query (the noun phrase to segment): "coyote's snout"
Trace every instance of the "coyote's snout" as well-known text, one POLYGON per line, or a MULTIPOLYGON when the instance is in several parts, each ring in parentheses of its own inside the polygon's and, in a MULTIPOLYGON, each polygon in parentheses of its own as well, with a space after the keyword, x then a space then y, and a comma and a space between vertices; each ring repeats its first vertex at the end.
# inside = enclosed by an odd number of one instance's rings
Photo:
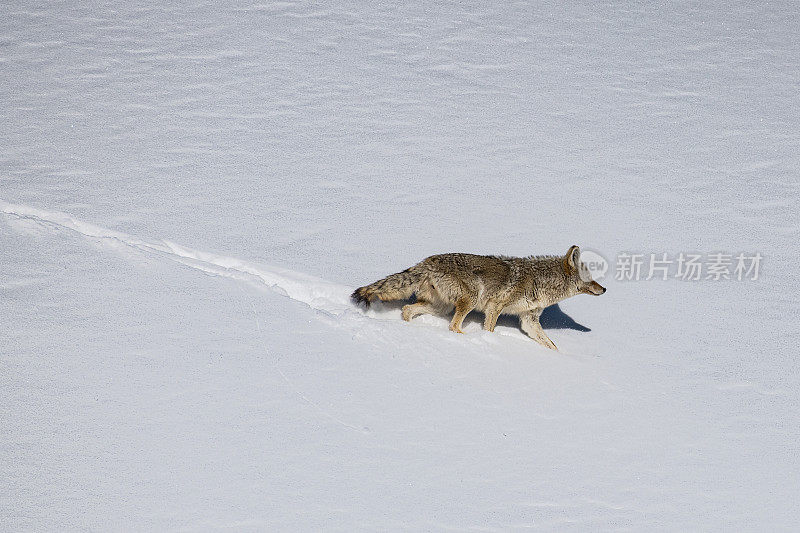
POLYGON ((368 307, 372 300, 390 300, 407 299, 416 294, 416 302, 402 307, 402 318, 407 321, 421 314, 432 313, 444 306, 456 309, 450 325, 451 330, 460 333, 463 320, 470 311, 477 310, 485 313, 484 329, 493 331, 500 314, 519 315, 521 328, 528 336, 552 350, 557 348, 540 327, 539 318, 544 308, 577 294, 601 295, 607 290, 592 279, 589 270, 580 260, 580 248, 572 245, 565 256, 533 256, 522 258, 499 256, 486 256, 458 253, 434 255, 407 269, 355 290, 351 296, 354 302, 368 307))

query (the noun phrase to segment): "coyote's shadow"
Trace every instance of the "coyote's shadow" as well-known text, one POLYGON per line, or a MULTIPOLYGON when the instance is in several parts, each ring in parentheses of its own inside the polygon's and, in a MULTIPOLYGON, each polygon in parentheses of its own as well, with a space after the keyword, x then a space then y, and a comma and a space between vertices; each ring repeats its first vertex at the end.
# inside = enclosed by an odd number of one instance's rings
MULTIPOLYGON (((577 322, 568 315, 560 308, 559 304, 554 304, 544 309, 540 317, 540 323, 543 329, 570 329, 582 332, 589 332, 591 329, 577 322)), ((378 303, 383 309, 400 311, 404 305, 415 302, 413 296, 411 300, 405 300, 382 302, 378 303)), ((498 318, 497 325, 512 328, 519 328, 519 321, 518 317, 509 315, 502 315, 498 318)), ((482 312, 472 311, 465 319, 465 323, 477 323, 482 325, 484 320, 484 316, 482 312)), ((452 311, 447 316, 442 314, 448 319, 452 317, 452 311)))
MULTIPOLYGON (((563 311, 557 303, 544 309, 540 317, 540 323, 543 329, 570 329, 582 332, 588 332, 592 330, 584 325, 578 323, 563 311)), ((519 328, 519 317, 510 315, 502 315, 498 318, 497 325, 512 328, 519 328)), ((482 325, 484 320, 484 313, 474 312, 468 316, 466 321, 471 322, 477 322, 482 325)))
POLYGON ((543 329, 571 329, 582 332, 588 332, 592 330, 584 325, 578 323, 563 311, 557 303, 544 309, 540 317, 540 322, 543 329))

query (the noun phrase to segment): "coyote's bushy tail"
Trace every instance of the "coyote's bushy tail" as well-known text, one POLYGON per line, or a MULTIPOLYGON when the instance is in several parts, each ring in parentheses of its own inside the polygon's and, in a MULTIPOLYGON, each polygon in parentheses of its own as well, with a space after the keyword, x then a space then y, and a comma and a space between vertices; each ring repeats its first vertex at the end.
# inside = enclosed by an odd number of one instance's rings
POLYGON ((372 300, 376 299, 385 300, 409 299, 418 289, 423 276, 423 270, 418 264, 401 272, 390 275, 369 285, 356 289, 351 295, 352 301, 357 305, 362 304, 368 308, 372 300))

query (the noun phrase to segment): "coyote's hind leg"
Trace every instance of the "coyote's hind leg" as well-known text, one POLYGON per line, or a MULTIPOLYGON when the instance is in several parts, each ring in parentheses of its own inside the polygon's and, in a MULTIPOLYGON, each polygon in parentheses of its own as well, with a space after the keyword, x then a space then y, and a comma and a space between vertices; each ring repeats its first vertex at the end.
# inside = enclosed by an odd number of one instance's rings
POLYGON ((402 319, 408 322, 417 316, 424 314, 433 314, 434 312, 433 305, 429 302, 422 300, 418 300, 416 303, 403 306, 402 311, 402 319))
POLYGON ((454 315, 449 327, 450 330, 459 333, 464 333, 461 329, 464 319, 475 307, 476 303, 474 300, 467 298, 461 298, 456 302, 454 315))

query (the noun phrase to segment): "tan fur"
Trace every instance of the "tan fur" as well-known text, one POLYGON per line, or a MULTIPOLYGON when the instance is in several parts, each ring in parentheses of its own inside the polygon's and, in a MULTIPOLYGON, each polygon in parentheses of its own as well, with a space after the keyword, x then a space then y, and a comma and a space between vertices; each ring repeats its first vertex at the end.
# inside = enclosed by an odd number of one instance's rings
POLYGON ((430 256, 414 266, 356 290, 352 295, 354 301, 368 306, 375 298, 384 301, 407 299, 416 294, 416 303, 403 306, 402 317, 408 321, 421 314, 432 313, 445 306, 455 310, 450 326, 451 330, 460 333, 464 318, 474 309, 485 313, 484 328, 492 332, 500 314, 519 315, 521 328, 528 336, 549 348, 557 349, 541 328, 539 317, 544 308, 579 293, 599 295, 607 290, 589 277, 588 271, 579 259, 580 249, 573 245, 565 256, 533 256, 521 258, 454 253, 430 256))

